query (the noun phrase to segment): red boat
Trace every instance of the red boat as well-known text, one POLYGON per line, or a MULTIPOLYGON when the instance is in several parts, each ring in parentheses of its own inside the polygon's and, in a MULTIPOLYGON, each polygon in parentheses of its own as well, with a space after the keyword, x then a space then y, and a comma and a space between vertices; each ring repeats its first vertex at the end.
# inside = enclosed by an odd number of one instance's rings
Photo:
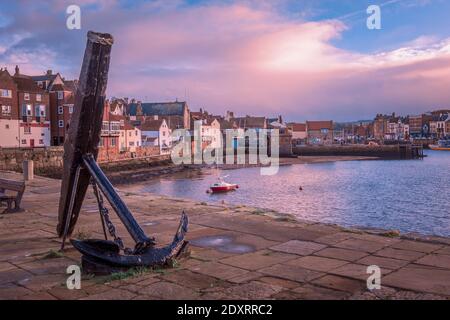
POLYGON ((240 187, 236 184, 231 184, 224 181, 222 177, 220 177, 218 182, 215 183, 210 186, 210 189, 212 193, 219 193, 224 192, 233 191, 239 188, 240 187))

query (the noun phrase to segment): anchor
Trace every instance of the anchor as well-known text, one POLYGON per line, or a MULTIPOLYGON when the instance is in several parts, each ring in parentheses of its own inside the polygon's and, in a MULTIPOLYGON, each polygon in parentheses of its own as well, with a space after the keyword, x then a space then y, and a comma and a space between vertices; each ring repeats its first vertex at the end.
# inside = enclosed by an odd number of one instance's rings
POLYGON ((67 238, 72 234, 80 213, 82 204, 87 192, 89 185, 91 185, 97 202, 105 239, 71 240, 72 245, 82 253, 82 265, 84 273, 103 274, 139 267, 152 267, 169 265, 173 260, 188 255, 188 243, 185 239, 188 226, 188 216, 183 210, 178 228, 174 236, 172 243, 164 247, 156 247, 156 239, 147 236, 137 222, 96 161, 99 151, 98 147, 100 139, 111 51, 114 40, 110 34, 100 33, 89 31, 87 35, 87 43, 75 99, 75 105, 64 147, 64 162, 58 218, 57 232, 59 236, 63 238, 61 247, 63 251, 67 238), (117 236, 115 227, 110 219, 108 209, 104 206, 103 196, 107 199, 112 208, 116 213, 135 243, 134 249, 125 248, 122 239, 117 236), (108 241, 107 231, 113 239, 108 241))

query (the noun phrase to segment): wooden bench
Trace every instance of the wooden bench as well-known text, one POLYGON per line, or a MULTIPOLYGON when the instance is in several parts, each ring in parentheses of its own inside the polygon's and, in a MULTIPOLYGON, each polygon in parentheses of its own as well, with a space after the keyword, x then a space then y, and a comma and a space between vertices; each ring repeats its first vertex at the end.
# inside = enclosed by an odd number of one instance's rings
POLYGON ((0 205, 5 202, 7 205, 7 209, 2 213, 10 213, 17 212, 21 210, 20 205, 25 189, 25 181, 16 181, 4 179, 0 178, 0 205), (7 194, 6 191, 11 191, 16 192, 16 195, 7 194), (12 206, 14 202, 14 207, 12 206))

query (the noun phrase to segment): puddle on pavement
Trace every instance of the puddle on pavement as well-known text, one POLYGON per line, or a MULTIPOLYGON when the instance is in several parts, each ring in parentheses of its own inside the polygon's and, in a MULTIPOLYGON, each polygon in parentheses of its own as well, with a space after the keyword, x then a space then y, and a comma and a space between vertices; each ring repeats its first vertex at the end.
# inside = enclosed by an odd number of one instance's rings
POLYGON ((195 246, 209 248, 213 248, 219 251, 227 253, 238 253, 236 254, 248 253, 256 251, 254 247, 244 244, 236 243, 233 237, 229 236, 219 235, 221 236, 209 236, 201 237, 196 239, 190 240, 190 243, 195 246))

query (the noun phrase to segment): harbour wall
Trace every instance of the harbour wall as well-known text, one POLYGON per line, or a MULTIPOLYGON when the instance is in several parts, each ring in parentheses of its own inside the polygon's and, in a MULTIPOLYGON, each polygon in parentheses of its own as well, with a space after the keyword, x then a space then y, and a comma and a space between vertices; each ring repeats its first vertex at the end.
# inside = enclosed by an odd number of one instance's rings
POLYGON ((293 148, 293 154, 299 156, 355 156, 374 157, 390 159, 409 159, 418 158, 417 150, 411 145, 381 145, 377 146, 361 145, 328 145, 326 146, 299 146, 293 148))
MULTIPOLYGON (((25 160, 33 160, 35 174, 56 178, 60 178, 62 173, 63 165, 63 157, 64 151, 62 147, 49 147, 45 148, 7 148, 0 148, 0 170, 22 172, 22 162, 25 160)), ((137 148, 135 152, 124 152, 112 157, 109 153, 101 152, 100 151, 98 161, 101 167, 106 171, 114 172, 159 165, 163 163, 170 162, 170 155, 159 155, 159 147, 143 147, 137 148)))

